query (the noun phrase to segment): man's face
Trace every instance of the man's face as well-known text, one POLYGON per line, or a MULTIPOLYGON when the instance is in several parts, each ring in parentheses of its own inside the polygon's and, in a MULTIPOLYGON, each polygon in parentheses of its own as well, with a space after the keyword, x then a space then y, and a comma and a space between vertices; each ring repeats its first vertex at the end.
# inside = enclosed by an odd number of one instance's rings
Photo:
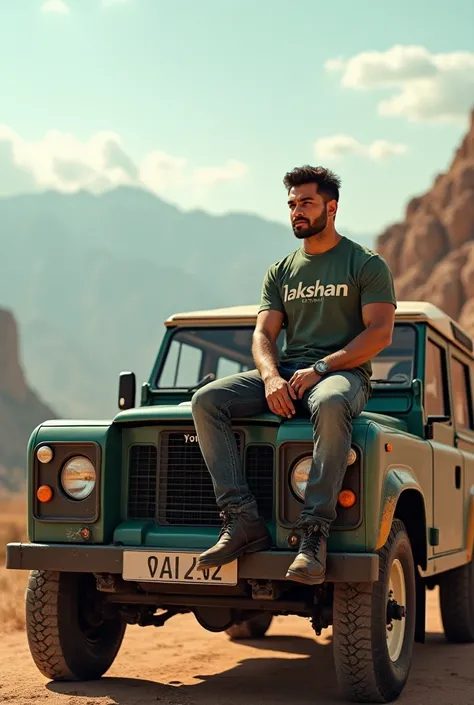
POLYGON ((328 213, 328 205, 318 192, 317 185, 313 183, 309 183, 291 188, 288 197, 288 204, 290 212, 290 219, 292 228, 294 233, 297 238, 302 239, 307 238, 320 233, 326 228, 329 215, 334 215, 335 210, 333 206, 334 202, 330 201, 328 213))

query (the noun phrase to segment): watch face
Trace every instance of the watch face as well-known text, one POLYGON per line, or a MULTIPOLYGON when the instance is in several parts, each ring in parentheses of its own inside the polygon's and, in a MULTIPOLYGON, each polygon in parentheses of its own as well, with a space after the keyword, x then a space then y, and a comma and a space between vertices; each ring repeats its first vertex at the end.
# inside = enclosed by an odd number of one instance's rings
POLYGON ((324 373, 327 371, 328 367, 327 363, 326 363, 322 361, 318 361, 315 366, 316 370, 320 373, 324 373))

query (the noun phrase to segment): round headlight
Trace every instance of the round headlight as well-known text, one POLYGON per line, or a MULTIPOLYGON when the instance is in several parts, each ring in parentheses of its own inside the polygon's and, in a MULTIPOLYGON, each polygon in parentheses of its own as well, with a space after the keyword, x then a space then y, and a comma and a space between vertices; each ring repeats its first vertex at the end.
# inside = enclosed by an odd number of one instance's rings
POLYGON ((82 500, 88 497, 92 492, 96 483, 96 472, 94 467, 90 460, 83 456, 76 456, 69 460, 64 466, 61 473, 61 485, 68 496, 77 500, 82 500))
POLYGON ((49 463, 53 457, 53 453, 52 449, 48 446, 42 446, 37 450, 36 454, 38 461, 44 464, 49 463))
POLYGON ((291 472, 290 480, 293 491, 299 499, 304 500, 305 492, 312 461, 312 455, 307 455, 296 463, 291 472))

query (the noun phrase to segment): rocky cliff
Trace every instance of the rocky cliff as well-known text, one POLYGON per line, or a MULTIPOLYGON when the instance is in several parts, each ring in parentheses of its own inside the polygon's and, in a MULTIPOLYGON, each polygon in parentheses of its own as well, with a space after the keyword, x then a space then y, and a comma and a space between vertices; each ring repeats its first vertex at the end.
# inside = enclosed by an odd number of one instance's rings
POLYGON ((470 334, 474 335, 474 114, 473 110, 469 130, 456 151, 449 169, 444 174, 439 174, 428 192, 409 201, 403 222, 392 225, 378 238, 376 249, 388 262, 394 275, 398 299, 429 301, 438 306, 460 323, 470 334))
POLYGON ((56 415, 49 409, 28 386, 21 366, 19 348, 17 325, 13 315, 8 311, 0 309, 0 492, 5 489, 11 491, 20 489, 24 483, 27 440, 34 428, 43 421, 56 415))

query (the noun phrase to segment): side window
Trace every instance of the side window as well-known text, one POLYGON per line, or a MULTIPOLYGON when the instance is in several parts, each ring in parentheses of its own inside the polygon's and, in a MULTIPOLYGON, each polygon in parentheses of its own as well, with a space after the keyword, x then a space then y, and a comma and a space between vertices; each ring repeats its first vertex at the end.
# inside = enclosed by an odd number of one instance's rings
POLYGON ((472 428, 472 420, 470 410, 470 396, 469 392, 470 384, 469 371, 468 367, 456 358, 451 358, 452 394, 455 420, 457 425, 462 428, 472 428))
POLYGON ((191 387, 199 381, 199 373, 202 357, 202 350, 190 345, 184 343, 175 339, 171 344, 163 371, 160 380, 160 387, 191 387))
POLYGON ((250 368, 249 367, 233 360, 228 359, 221 356, 218 361, 217 370, 217 377, 220 378, 246 371, 250 368))
POLYGON ((426 350, 425 383, 425 410, 427 415, 448 415, 448 410, 446 402, 445 389, 443 378, 443 371, 445 355, 443 349, 428 339, 426 350))

